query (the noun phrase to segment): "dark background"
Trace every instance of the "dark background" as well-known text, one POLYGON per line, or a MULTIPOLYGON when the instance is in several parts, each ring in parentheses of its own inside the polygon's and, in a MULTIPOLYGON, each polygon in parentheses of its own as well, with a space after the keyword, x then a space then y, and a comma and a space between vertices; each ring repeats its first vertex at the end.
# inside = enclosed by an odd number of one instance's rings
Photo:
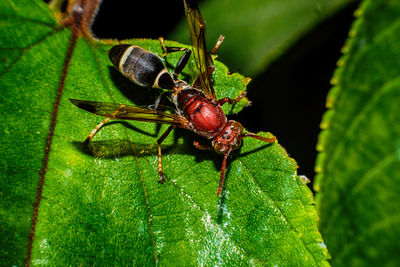
MULTIPOLYGON (((322 22, 289 49, 286 54, 277 60, 256 77, 252 77, 252 81, 248 87, 248 98, 253 101, 252 106, 245 108, 240 114, 229 117, 243 123, 246 128, 252 132, 269 131, 276 135, 280 143, 297 162, 299 166, 298 173, 306 176, 312 180, 314 176, 314 166, 317 153, 315 149, 322 115, 325 111, 325 101, 327 93, 331 87, 330 82, 337 61, 341 55, 340 50, 346 40, 350 26, 354 18, 353 13, 357 7, 357 2, 342 10, 332 17, 322 22)), ((92 29, 95 35, 100 38, 128 39, 133 38, 157 38, 162 36, 168 39, 169 34, 184 17, 183 0, 155 1, 140 1, 104 0, 92 29)), ((232 66, 228 66, 232 72, 236 71, 232 66)))

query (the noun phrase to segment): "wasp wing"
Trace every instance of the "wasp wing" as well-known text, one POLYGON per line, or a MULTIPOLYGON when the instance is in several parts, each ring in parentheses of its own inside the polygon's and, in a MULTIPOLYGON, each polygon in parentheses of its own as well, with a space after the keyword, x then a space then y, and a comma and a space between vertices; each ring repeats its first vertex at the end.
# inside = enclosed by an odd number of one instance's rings
POLYGON ((184 117, 177 114, 171 114, 155 110, 148 108, 138 107, 127 105, 114 103, 93 101, 80 100, 76 99, 70 99, 71 102, 76 106, 82 109, 93 113, 102 116, 115 119, 129 120, 133 120, 166 124, 172 125, 185 128, 189 124, 188 120, 184 117))
POLYGON ((212 58, 209 52, 207 51, 206 46, 205 36, 206 26, 195 0, 184 0, 185 12, 187 19, 190 36, 192 45, 192 49, 195 59, 196 64, 199 71, 199 78, 202 90, 206 97, 212 99, 216 99, 215 93, 213 88, 213 84, 211 75, 214 67, 212 58))

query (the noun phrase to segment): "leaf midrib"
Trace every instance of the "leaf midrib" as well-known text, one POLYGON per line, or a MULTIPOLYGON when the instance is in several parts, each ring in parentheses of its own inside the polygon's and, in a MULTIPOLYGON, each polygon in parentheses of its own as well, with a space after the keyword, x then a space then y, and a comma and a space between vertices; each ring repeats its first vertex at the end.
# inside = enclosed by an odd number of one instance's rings
POLYGON ((49 156, 50 156, 53 141, 55 129, 57 124, 57 117, 58 117, 61 99, 65 88, 65 83, 67 76, 72 56, 78 40, 78 35, 71 33, 71 38, 66 52, 66 56, 64 60, 63 66, 60 79, 58 83, 55 101, 53 106, 52 113, 50 119, 50 123, 46 140, 44 153, 42 163, 34 205, 31 223, 31 227, 26 256, 25 265, 29 265, 31 260, 32 253, 33 243, 35 239, 36 229, 37 220, 39 216, 39 207, 42 200, 44 186, 48 169, 49 156))

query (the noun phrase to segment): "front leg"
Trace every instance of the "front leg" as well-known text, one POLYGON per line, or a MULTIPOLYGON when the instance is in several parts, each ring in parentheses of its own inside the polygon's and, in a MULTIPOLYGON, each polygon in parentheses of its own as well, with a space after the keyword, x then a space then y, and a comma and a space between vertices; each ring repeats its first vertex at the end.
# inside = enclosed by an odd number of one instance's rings
POLYGON ((154 110, 158 110, 160 102, 161 102, 162 98, 167 92, 162 92, 157 98, 154 104, 154 110))
POLYGON ((232 147, 228 147, 230 148, 225 152, 223 159, 221 168, 220 172, 220 176, 219 185, 217 191, 217 196, 219 196, 221 192, 224 183, 225 175, 226 165, 227 159, 229 155, 232 150, 232 147))
POLYGON ((213 150, 211 146, 207 145, 200 144, 198 141, 194 141, 193 144, 197 149, 202 150, 213 150))
POLYGON ((223 99, 218 100, 218 104, 222 106, 223 105, 227 102, 232 105, 232 104, 236 104, 238 102, 244 97, 246 96, 246 91, 243 91, 239 96, 234 99, 228 98, 230 97, 221 98, 223 99))
POLYGON ((181 57, 175 67, 174 73, 173 74, 173 78, 175 81, 179 79, 178 78, 179 75, 187 64, 191 54, 191 50, 187 48, 179 47, 170 47, 166 46, 163 38, 161 37, 160 36, 159 40, 161 43, 164 53, 162 56, 163 58, 166 54, 170 53, 183 51, 185 52, 181 57))
POLYGON ((211 51, 211 54, 215 54, 216 52, 220 47, 220 46, 224 40, 225 37, 222 35, 220 35, 214 47, 211 51))

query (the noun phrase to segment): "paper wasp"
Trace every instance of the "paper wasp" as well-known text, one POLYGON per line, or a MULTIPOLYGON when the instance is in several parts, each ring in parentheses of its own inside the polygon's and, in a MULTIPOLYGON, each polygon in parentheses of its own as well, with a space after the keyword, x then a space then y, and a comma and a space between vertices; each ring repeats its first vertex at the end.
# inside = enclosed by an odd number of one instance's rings
MULTIPOLYGON (((212 74, 214 70, 214 64, 210 53, 206 50, 205 35, 205 23, 196 4, 193 0, 184 0, 185 9, 192 46, 192 50, 175 47, 167 47, 162 43, 165 53, 180 51, 185 52, 178 62, 171 77, 161 60, 158 56, 138 46, 122 44, 112 47, 109 53, 110 60, 119 71, 140 86, 166 89, 170 91, 172 100, 176 110, 175 114, 171 114, 154 109, 111 103, 70 99, 73 104, 80 108, 107 118, 93 130, 86 140, 89 141, 100 127, 110 119, 133 120, 169 124, 168 128, 157 141, 158 145, 158 172, 160 176, 159 182, 164 183, 164 176, 162 165, 161 144, 175 127, 188 129, 212 141, 210 146, 201 145, 196 140, 193 145, 200 150, 212 149, 218 153, 223 154, 223 158, 217 195, 221 192, 224 180, 227 159, 231 151, 240 147, 243 138, 252 137, 270 143, 275 142, 275 137, 268 138, 249 133, 243 133, 243 127, 238 121, 228 120, 221 107, 226 103, 234 104, 244 97, 245 93, 233 99, 227 97, 217 100, 213 87, 212 74), (191 52, 193 52, 199 75, 192 86, 184 81, 177 78, 188 62, 191 52)), ((218 48, 223 39, 221 37, 212 52, 218 48)))

